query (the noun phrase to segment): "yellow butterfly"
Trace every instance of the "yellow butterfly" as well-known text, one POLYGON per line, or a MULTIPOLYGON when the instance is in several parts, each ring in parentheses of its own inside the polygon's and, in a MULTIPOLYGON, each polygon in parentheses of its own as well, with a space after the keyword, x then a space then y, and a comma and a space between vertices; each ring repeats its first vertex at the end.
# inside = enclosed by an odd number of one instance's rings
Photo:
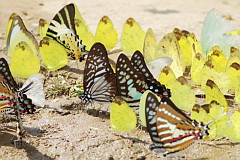
POLYGON ((121 49, 127 53, 133 53, 137 50, 139 50, 142 54, 143 50, 143 47, 145 35, 145 33, 141 28, 139 24, 132 18, 128 18, 130 19, 127 19, 123 27, 121 38, 121 49))
POLYGON ((233 141, 240 142, 240 125, 239 121, 240 113, 240 109, 239 109, 235 111, 230 120, 228 123, 227 133, 226 131, 226 133, 228 138, 233 141))
MULTIPOLYGON (((57 54, 59 53, 57 52, 65 52, 66 55, 68 55, 74 59, 78 59, 83 60, 85 55, 86 55, 85 45, 82 44, 82 41, 77 34, 75 24, 75 18, 82 20, 82 18, 75 4, 71 3, 72 4, 67 5, 60 10, 54 17, 49 26, 44 23, 41 23, 45 25, 42 25, 42 27, 40 22, 40 31, 41 35, 44 35, 45 27, 48 26, 47 32, 46 33, 46 37, 50 38, 56 41, 57 42, 56 44, 51 44, 51 42, 54 42, 48 39, 48 43, 51 45, 41 45, 40 48, 40 54, 47 59, 51 59, 51 57, 62 56, 57 54), (59 47, 61 45, 65 48, 57 47, 59 49, 57 50, 50 46, 56 46, 56 45, 58 43, 59 47), (54 54, 56 55, 48 55, 48 53, 54 54), (47 48, 44 47, 47 46, 47 48), (53 51, 48 51, 51 50, 53 51)), ((53 62, 51 63, 45 63, 45 60, 42 61, 46 64, 46 68, 51 68, 52 70, 56 70, 64 66, 63 64, 62 66, 62 61, 58 61, 58 59, 54 60, 48 60, 48 62, 53 62)), ((59 59, 65 59, 65 55, 64 57, 60 57, 59 59)), ((45 42, 44 43, 47 41, 46 39, 43 38, 45 42)), ((86 22, 81 21, 84 23, 86 22)))
POLYGON ((182 52, 184 59, 186 67, 187 66, 191 66, 192 62, 192 58, 195 53, 192 46, 192 42, 191 44, 188 37, 190 34, 189 32, 184 30, 182 31, 176 28, 175 28, 173 32, 175 35, 177 39, 180 49, 182 52))
POLYGON ((230 88, 234 90, 239 86, 237 86, 239 81, 240 81, 240 64, 235 62, 236 63, 232 63, 226 70, 226 73, 228 76, 230 80, 230 88))
POLYGON ((170 67, 169 66, 165 66, 161 72, 159 76, 158 80, 160 83, 165 85, 167 89, 168 87, 171 91, 172 89, 173 83, 175 82, 176 78, 175 74, 174 73, 170 67))
POLYGON ((174 33, 168 33, 161 39, 157 47, 154 59, 156 59, 162 57, 170 57, 173 61, 170 66, 176 76, 177 77, 182 76, 186 66, 185 63, 184 57, 180 49, 180 47, 178 43, 177 39, 174 33))
POLYGON ((155 54, 158 43, 155 37, 152 29, 150 28, 149 28, 146 33, 144 41, 143 54, 144 58, 146 63, 148 63, 154 60, 155 56, 155 54))
POLYGON ((136 114, 132 108, 130 108, 128 104, 120 97, 116 97, 112 103, 111 107, 110 116, 111 128, 115 131, 127 131, 132 130, 136 128, 137 120, 136 114))
POLYGON ((205 61, 205 60, 201 53, 196 53, 196 54, 193 59, 192 64, 190 71, 191 79, 195 84, 200 85, 201 83, 202 68, 203 68, 205 61))
POLYGON ((208 104, 206 104, 202 106, 196 105, 194 105, 194 106, 191 113, 191 118, 197 121, 202 121, 200 122, 206 123, 215 119, 215 121, 210 124, 209 129, 210 127, 209 134, 205 139, 211 139, 224 137, 228 131, 227 121, 228 123, 228 117, 225 113, 225 107, 221 105, 217 102, 216 101, 212 101, 208 104), (215 118, 218 118, 216 119, 215 118))
POLYGON ((86 44, 86 49, 89 50, 90 50, 90 49, 95 42, 95 38, 91 32, 88 26, 84 21, 79 19, 75 19, 75 24, 77 35, 81 35, 80 36, 84 44, 85 46, 86 44))
POLYGON ((44 37, 40 42, 39 46, 42 59, 46 67, 49 71, 54 71, 63 67, 68 64, 68 58, 65 49, 62 45, 60 45, 53 39, 46 37, 44 37))
POLYGON ((113 25, 112 21, 107 16, 103 16, 105 17, 102 17, 98 24, 95 35, 95 42, 99 42, 103 44, 106 48, 108 50, 112 49, 116 44, 118 40, 118 35, 116 30, 113 25))
POLYGON ((233 63, 239 63, 240 65, 240 50, 234 47, 231 47, 230 53, 230 57, 228 59, 226 67, 227 68, 233 63))
POLYGON ((205 91, 206 82, 210 79, 210 80, 214 81, 224 95, 227 91, 228 91, 230 86, 230 82, 229 78, 225 72, 221 72, 221 73, 218 72, 214 69, 212 57, 210 56, 205 63, 201 71, 201 75, 200 79, 201 83, 201 90, 204 91, 205 91))
POLYGON ((46 35, 47 31, 49 27, 49 23, 45 20, 44 19, 40 19, 39 22, 39 31, 40 39, 43 39, 46 35))
POLYGON ((170 99, 175 103, 178 107, 179 108, 186 111, 191 111, 191 110, 195 103, 196 105, 196 100, 195 95, 191 89, 191 87, 188 83, 186 79, 182 76, 176 79, 176 80, 173 84, 171 89, 172 93, 172 95, 170 99))
POLYGON ((219 104, 220 105, 224 107, 224 111, 227 112, 228 110, 228 104, 224 96, 221 92, 217 85, 213 82, 215 81, 209 80, 208 80, 206 84, 206 103, 208 104, 213 101, 217 101, 219 104))
POLYGON ((214 46, 209 52, 207 55, 207 60, 210 56, 211 58, 213 69, 215 69, 218 73, 225 72, 227 63, 228 60, 223 52, 223 51, 220 47, 216 46, 214 46))
POLYGON ((10 68, 11 72, 14 77, 18 77, 27 78, 34 74, 38 73, 40 69, 40 62, 37 55, 38 55, 39 47, 38 49, 38 44, 35 38, 26 28, 21 18, 21 17, 14 13, 13 13, 9 19, 7 31, 6 33, 7 37, 7 44, 6 51, 7 55, 11 58, 10 63, 10 68))

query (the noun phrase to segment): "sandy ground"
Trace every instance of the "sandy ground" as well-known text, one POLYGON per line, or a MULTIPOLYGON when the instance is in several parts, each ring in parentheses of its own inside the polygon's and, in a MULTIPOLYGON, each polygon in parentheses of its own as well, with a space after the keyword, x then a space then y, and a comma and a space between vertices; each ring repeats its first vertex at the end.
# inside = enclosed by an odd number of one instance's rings
MULTIPOLYGON (((86 159, 153 159, 162 158, 162 155, 152 152, 148 149, 151 141, 147 133, 139 128, 129 132, 113 132, 110 127, 109 114, 98 110, 92 110, 90 115, 79 106, 79 98, 72 96, 63 96, 57 95, 53 97, 48 93, 47 106, 64 110, 64 114, 51 109, 38 109, 35 115, 31 115, 23 116, 24 121, 24 125, 29 133, 22 146, 15 148, 12 142, 16 135, 15 131, 16 122, 2 123, 0 137, 0 159, 86 159)), ((240 6, 240 1, 236 0, 217 0, 213 1, 205 0, 170 0, 166 1, 154 0, 150 1, 140 0, 136 1, 120 0, 115 1, 105 0, 96 1, 92 0, 85 1, 81 0, 70 1, 64 0, 55 1, 51 0, 46 1, 42 0, 23 0, 19 1, 15 0, 3 1, 0 2, 0 52, 2 56, 5 51, 5 32, 9 16, 14 12, 18 13, 23 19, 30 30, 38 37, 38 22, 41 17, 50 21, 59 9, 71 2, 76 3, 83 17, 88 24, 92 32, 95 32, 96 27, 100 18, 105 15, 109 16, 113 22, 118 32, 120 37, 123 24, 127 18, 132 17, 138 22, 145 31, 151 26, 158 40, 165 34, 172 31, 176 27, 190 31, 195 33, 198 39, 200 38, 201 29, 203 21, 208 11, 214 7, 226 15, 230 15, 234 19, 230 22, 237 28, 240 28, 240 14, 239 10, 240 6)), ((201 141, 191 147, 184 155, 186 159, 239 159, 240 145, 223 139, 212 141, 201 141)), ((57 77, 68 74, 69 76, 68 80, 73 82, 82 77, 84 63, 78 64, 70 61, 69 66, 58 72, 47 74, 46 85, 46 91, 50 90, 48 84, 52 81, 52 77, 57 77)), ((110 55, 116 58, 118 55, 110 55)), ((94 106, 89 106, 90 110, 94 106)))

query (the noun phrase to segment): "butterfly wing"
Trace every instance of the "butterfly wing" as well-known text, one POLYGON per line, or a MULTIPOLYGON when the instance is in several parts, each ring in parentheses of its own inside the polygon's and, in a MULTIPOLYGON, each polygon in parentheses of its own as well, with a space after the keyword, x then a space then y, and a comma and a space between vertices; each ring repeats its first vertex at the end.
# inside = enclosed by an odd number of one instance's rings
POLYGON ((75 26, 74 22, 75 12, 75 8, 73 4, 69 4, 62 8, 54 17, 50 24, 46 34, 47 34, 48 37, 53 37, 51 38, 55 39, 61 35, 69 33, 76 34, 75 26))
POLYGON ((17 85, 11 74, 7 61, 3 58, 1 58, 0 61, 0 81, 1 85, 0 86, 1 90, 0 91, 2 95, 1 99, 1 103, 4 104, 5 104, 5 108, 7 107, 10 109, 12 109, 16 102, 19 102, 20 105, 18 107, 19 111, 25 113, 25 112, 29 113, 33 113, 35 109, 34 110, 34 105, 32 104, 31 99, 27 98, 27 97, 24 93, 29 90, 30 84, 23 89, 19 90, 17 85))
POLYGON ((147 94, 145 101, 145 111, 146 117, 147 131, 149 132, 151 139, 151 140, 155 143, 150 146, 151 151, 152 150, 162 150, 163 148, 163 143, 161 141, 160 136, 159 138, 156 126, 157 114, 158 107, 160 103, 157 98, 154 94, 150 92, 150 93, 147 94))
POLYGON ((231 25, 216 9, 212 9, 208 14, 205 19, 202 27, 201 36, 201 41, 202 51, 205 55, 206 54, 210 51, 211 48, 215 46, 219 46, 222 50, 223 48, 224 53, 228 58, 230 54, 230 48, 233 46, 237 47, 239 43, 240 39, 239 35, 235 35, 227 34, 226 33, 233 31, 234 31, 234 29, 231 25))
POLYGON ((116 97, 112 103, 111 108, 110 116, 111 128, 115 131, 128 131, 132 130, 136 128, 137 120, 136 114, 132 108, 130 108, 128 104, 120 97, 116 97))
POLYGON ((131 63, 128 58, 124 54, 120 54, 117 61, 116 68, 117 84, 118 88, 118 92, 121 97, 126 101, 128 102, 131 107, 135 107, 139 105, 139 102, 143 92, 147 89, 147 85, 144 79, 141 75, 131 64, 131 63))
POLYGON ((141 74, 147 84, 148 88, 149 89, 160 96, 160 97, 165 96, 170 97, 171 95, 171 94, 170 90, 165 87, 165 85, 163 85, 153 77, 153 76, 149 70, 144 60, 144 58, 141 52, 137 51, 136 50, 132 56, 131 61, 132 66, 141 74))
POLYGON ((40 74, 36 74, 32 76, 27 79, 27 80, 20 90, 22 90, 30 84, 32 83, 32 84, 29 90, 25 92, 25 93, 29 99, 31 99, 33 104, 37 106, 44 107, 45 99, 44 91, 43 87, 44 79, 44 75, 40 74))
POLYGON ((95 40, 96 42, 100 42, 104 44, 107 50, 109 50, 113 48, 116 44, 118 40, 118 35, 116 29, 114 27, 112 22, 109 17, 105 16, 103 17, 102 17, 98 24, 95 35, 95 40))
POLYGON ((82 55, 82 52, 86 52, 85 47, 85 45, 82 45, 82 41, 76 33, 75 22, 74 23, 77 7, 72 3, 68 5, 67 5, 60 10, 54 17, 51 23, 50 24, 46 34, 47 37, 50 37, 54 39, 59 43, 66 48, 69 55, 73 58, 80 59, 80 61, 84 59, 84 55, 82 55))
POLYGON ((147 66, 150 71, 155 79, 158 79, 161 72, 165 66, 170 66, 173 60, 171 58, 167 57, 162 57, 158 58, 148 63, 147 62, 147 66))
POLYGON ((106 48, 100 43, 95 43, 92 47, 88 55, 88 57, 85 65, 84 74, 84 93, 80 97, 86 104, 94 101, 103 102, 111 102, 116 95, 118 95, 117 89, 116 86, 116 76, 111 67, 109 61, 107 54, 106 48))
POLYGON ((194 120, 192 120, 188 117, 179 109, 178 109, 172 101, 166 97, 163 97, 161 100, 158 111, 157 112, 157 117, 156 124, 158 135, 161 140, 166 151, 165 155, 166 155, 178 152, 184 150, 195 142, 195 140, 202 139, 204 135, 208 135, 207 129, 208 130, 208 126, 202 123, 197 122, 194 120))
POLYGON ((26 42, 31 48, 33 52, 33 54, 37 55, 39 50, 38 45, 38 43, 32 34, 26 28, 21 18, 21 17, 14 13, 10 16, 10 18, 9 19, 7 32, 6 33, 7 45, 6 52, 9 57, 11 57, 15 48, 15 46, 19 44, 22 41, 26 42))
POLYGON ((130 19, 127 19, 123 27, 121 38, 121 49, 127 53, 132 53, 137 50, 143 51, 143 47, 144 43, 145 33, 140 26, 133 18, 128 18, 130 19))

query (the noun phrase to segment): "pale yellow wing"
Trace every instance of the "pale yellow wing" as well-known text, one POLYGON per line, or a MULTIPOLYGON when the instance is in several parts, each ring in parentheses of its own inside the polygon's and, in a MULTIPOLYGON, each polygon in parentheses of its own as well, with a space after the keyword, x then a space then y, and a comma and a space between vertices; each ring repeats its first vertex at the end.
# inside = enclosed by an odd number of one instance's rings
POLYGON ((217 85, 211 80, 208 80, 206 84, 206 103, 208 104, 213 101, 217 101, 221 106, 224 106, 224 109, 226 113, 228 110, 228 104, 224 96, 221 92, 217 85))
POLYGON ((10 63, 10 69, 13 76, 14 77, 28 78, 29 77, 37 73, 39 73, 40 67, 40 62, 36 54, 34 54, 30 46, 26 42, 22 41, 15 47, 13 52, 12 55, 10 63))
POLYGON ((103 16, 99 22, 95 33, 95 42, 99 42, 105 45, 106 49, 109 50, 115 47, 116 44, 118 40, 118 34, 112 22, 108 16, 103 16))
POLYGON ((91 49, 89 48, 91 48, 95 41, 95 39, 93 35, 86 24, 87 23, 85 23, 79 19, 75 19, 75 26, 77 34, 80 35, 80 39, 81 38, 84 45, 86 45, 86 49, 89 50, 91 49))
POLYGON ((27 30, 25 25, 21 18, 21 17, 14 13, 13 13, 9 19, 8 23, 8 27, 6 33, 7 44, 6 47, 6 52, 9 57, 11 57, 13 53, 15 48, 19 43, 23 41, 27 43, 30 46, 33 53, 33 54, 37 55, 39 50, 37 41, 36 40, 34 36, 27 30))
POLYGON ((193 52, 192 45, 189 41, 188 38, 187 38, 190 33, 186 31, 180 31, 179 29, 175 28, 173 32, 175 35, 177 40, 182 53, 184 58, 185 64, 187 66, 191 66, 192 62, 192 58, 194 54, 193 52))
POLYGON ((211 121, 215 118, 217 118, 212 122, 209 127, 211 129, 207 132, 209 132, 209 135, 204 139, 213 139, 218 138, 225 137, 226 133, 228 132, 228 128, 227 124, 228 120, 228 116, 226 115, 219 117, 221 115, 224 113, 225 113, 225 107, 221 105, 218 102, 214 101, 213 101, 208 104, 202 105, 204 106, 195 105, 192 110, 191 114, 191 118, 197 121, 200 121, 206 124, 207 123, 211 121))
POLYGON ((128 18, 123 27, 121 38, 121 49, 127 53, 133 53, 137 50, 140 50, 138 51, 143 52, 143 47, 144 43, 145 33, 140 26, 133 18, 128 18))
POLYGON ((192 64, 190 71, 191 79, 195 84, 200 85, 201 83, 202 68, 203 68, 205 61, 204 56, 203 58, 202 54, 198 53, 197 52, 193 59, 192 64))
POLYGON ((143 53, 144 58, 146 63, 148 63, 154 60, 154 58, 156 50, 158 44, 153 32, 151 28, 150 27, 147 31, 146 35, 145 36, 144 42, 143 53))
POLYGON ((157 47, 154 59, 161 57, 169 57, 173 59, 173 61, 170 66, 176 76, 177 77, 182 76, 186 66, 184 58, 179 46, 178 42, 174 33, 168 33, 170 34, 166 34, 159 43, 157 47))
POLYGON ((110 116, 111 128, 115 131, 127 131, 132 130, 136 128, 137 120, 136 114, 133 109, 129 107, 129 106, 122 98, 118 97, 116 97, 114 101, 112 103, 111 107, 110 116))
POLYGON ((191 111, 195 103, 196 105, 196 100, 195 95, 191 89, 191 87, 188 83, 186 79, 182 76, 178 78, 177 78, 175 82, 173 83, 171 91, 171 95, 172 95, 170 99, 171 99, 177 107, 185 111, 191 111))
POLYGON ((176 79, 176 77, 174 73, 170 67, 169 66, 165 66, 161 72, 159 76, 158 80, 160 83, 165 85, 166 87, 167 88, 171 90, 172 90, 173 85, 176 79))
POLYGON ((44 37, 40 42, 39 49, 40 47, 40 54, 45 65, 48 70, 53 71, 57 70, 67 65, 68 61, 67 53, 64 47, 60 45, 54 40, 50 38, 46 37, 44 37))
POLYGON ((212 60, 212 62, 213 67, 218 73, 225 72, 227 63, 228 60, 223 52, 223 51, 220 47, 216 46, 214 46, 209 52, 207 55, 208 59, 210 56, 212 60))
POLYGON ((39 29, 40 39, 43 39, 46 35, 49 25, 49 24, 46 20, 42 19, 41 19, 39 21, 39 29))
POLYGON ((211 57, 208 57, 208 59, 205 63, 201 71, 201 75, 200 79, 201 83, 201 90, 205 92, 205 85, 208 79, 214 81, 224 95, 229 89, 230 87, 230 82, 229 78, 225 72, 220 73, 218 72, 213 68, 212 59, 211 57))

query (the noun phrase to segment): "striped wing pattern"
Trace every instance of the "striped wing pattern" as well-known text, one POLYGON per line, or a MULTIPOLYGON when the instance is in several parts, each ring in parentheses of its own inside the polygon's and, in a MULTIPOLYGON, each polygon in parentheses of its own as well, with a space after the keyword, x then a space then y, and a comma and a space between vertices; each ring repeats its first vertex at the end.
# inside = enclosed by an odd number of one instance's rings
POLYGON ((28 91, 33 83, 31 83, 24 88, 20 90, 19 89, 14 79, 13 78, 8 65, 7 61, 3 58, 1 58, 0 61, 0 113, 9 113, 14 111, 17 118, 17 132, 20 139, 21 140, 25 133, 26 132, 23 126, 22 121, 20 114, 21 113, 32 113, 35 111, 34 107, 35 107, 32 103, 31 99, 27 98, 27 97, 24 93, 28 91))
MULTIPOLYGON (((156 150, 156 151, 164 149, 166 151, 164 155, 164 156, 184 150, 194 143, 195 141, 196 140, 204 138, 204 136, 208 135, 208 130, 209 130, 208 126, 209 124, 206 125, 200 122, 196 122, 196 121, 191 119, 184 114, 181 110, 177 108, 174 104, 169 98, 165 97, 162 98, 160 104, 159 103, 152 93, 149 93, 146 100, 148 101, 148 100, 152 101, 151 105, 155 104, 159 105, 157 111, 155 120, 152 120, 153 123, 149 123, 152 121, 148 121, 146 122, 150 124, 148 125, 153 125, 156 120, 156 130, 153 126, 149 133, 154 135, 155 137, 156 135, 155 131, 158 130, 156 131, 160 141, 157 143, 158 139, 154 139, 157 141, 152 141, 156 144, 152 144, 150 147, 151 150, 156 150), (160 143, 161 145, 158 144, 160 143)), ((150 119, 151 115, 152 114, 146 113, 147 115, 146 117, 150 119)), ((150 106, 146 106, 146 108, 150 108, 150 106)), ((148 104, 147 101, 146 104, 148 104)))
POLYGON ((85 45, 82 44, 82 40, 80 38, 76 33, 75 24, 74 25, 75 11, 76 13, 74 4, 70 3, 72 4, 67 5, 60 10, 55 16, 50 24, 46 35, 54 39, 59 43, 65 47, 69 55, 70 56, 74 59, 80 59, 81 62, 84 58, 84 54, 83 56, 82 52, 87 52, 85 49, 85 45))
POLYGON ((0 61, 0 97, 0 113, 6 113, 10 112, 14 110, 14 106, 17 100, 19 103, 18 108, 21 113, 32 113, 35 111, 34 107, 35 107, 32 103, 31 99, 27 98, 27 97, 24 93, 28 91, 30 88, 32 84, 31 82, 28 86, 20 90, 19 89, 14 79, 13 78, 8 65, 7 61, 3 58, 1 58, 0 61), (16 93, 16 97, 15 95, 16 93))
POLYGON ((147 89, 147 85, 144 79, 139 72, 136 71, 129 60, 126 55, 122 54, 120 54, 117 61, 116 68, 117 84, 118 88, 118 92, 121 97, 132 107, 136 107, 139 106, 139 102, 143 92, 147 89))
POLYGON ((84 73, 84 83, 83 81, 84 88, 84 92, 80 97, 84 102, 86 104, 90 103, 94 101, 101 102, 101 103, 112 102, 112 101, 118 94, 116 86, 116 76, 111 67, 109 61, 106 49, 103 44, 99 43, 95 43, 90 50, 87 59, 85 66, 84 73))
POLYGON ((157 94, 157 95, 161 97, 165 96, 167 97, 171 97, 171 93, 169 89, 168 89, 158 81, 154 78, 152 74, 147 67, 143 56, 141 52, 139 51, 134 51, 136 52, 132 55, 131 60, 132 65, 137 71, 141 73, 141 74, 148 86, 148 90, 149 89, 153 92, 157 94))

